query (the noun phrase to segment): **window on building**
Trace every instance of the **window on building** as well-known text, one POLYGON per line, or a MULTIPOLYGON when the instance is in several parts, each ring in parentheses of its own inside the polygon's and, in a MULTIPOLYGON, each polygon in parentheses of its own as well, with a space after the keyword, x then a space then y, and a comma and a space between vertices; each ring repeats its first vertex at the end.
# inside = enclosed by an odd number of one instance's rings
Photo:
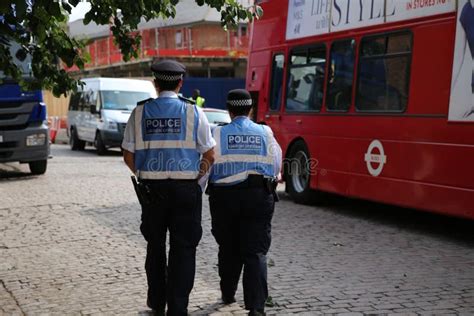
POLYGON ((181 30, 177 30, 175 34, 175 42, 176 48, 182 48, 183 46, 183 39, 182 32, 181 30))
POLYGON ((363 38, 360 46, 360 58, 358 72, 358 81, 356 99, 356 108, 361 111, 386 112, 403 112, 406 108, 408 100, 411 55, 412 37, 411 33, 394 33, 373 37, 363 38))
POLYGON ((240 25, 239 27, 234 30, 232 34, 236 37, 240 38, 241 37, 246 37, 248 35, 247 32, 247 25, 240 25))
POLYGON ((242 25, 241 27, 240 25, 240 36, 243 37, 247 36, 247 27, 246 25, 242 25))
POLYGON ((284 54, 280 53, 275 55, 274 54, 272 65, 271 88, 270 102, 269 106, 271 111, 276 111, 280 109, 283 87, 284 62, 285 59, 284 54))
POLYGON ((326 50, 325 46, 319 46, 301 50, 295 50, 291 55, 290 60, 291 64, 289 69, 289 73, 287 85, 287 91, 286 110, 302 112, 311 111, 320 111, 323 102, 326 58, 326 50))
POLYGON ((331 48, 328 80, 326 105, 328 110, 333 111, 346 111, 350 108, 351 101, 353 82, 354 61, 355 55, 354 51, 355 47, 355 41, 351 39, 333 43, 331 48))

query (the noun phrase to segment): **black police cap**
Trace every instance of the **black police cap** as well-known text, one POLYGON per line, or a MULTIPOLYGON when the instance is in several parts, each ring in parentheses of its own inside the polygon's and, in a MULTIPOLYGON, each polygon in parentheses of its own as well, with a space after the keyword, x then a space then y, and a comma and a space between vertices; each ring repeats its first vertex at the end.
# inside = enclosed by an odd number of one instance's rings
POLYGON ((167 81, 175 81, 181 79, 186 71, 186 69, 184 65, 174 60, 162 60, 150 66, 152 70, 156 79, 167 81))
POLYGON ((250 94, 247 90, 243 89, 235 89, 230 91, 229 90, 227 97, 227 104, 230 106, 234 107, 243 106, 247 107, 252 105, 252 99, 250 94))

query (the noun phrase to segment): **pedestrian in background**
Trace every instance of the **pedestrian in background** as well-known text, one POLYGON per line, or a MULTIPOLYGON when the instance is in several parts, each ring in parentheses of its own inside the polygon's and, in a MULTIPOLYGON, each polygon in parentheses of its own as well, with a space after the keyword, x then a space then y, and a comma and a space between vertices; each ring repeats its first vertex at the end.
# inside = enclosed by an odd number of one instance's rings
POLYGON ((193 92, 192 100, 194 101, 197 106, 203 108, 205 103, 205 98, 201 97, 200 92, 200 90, 196 89, 194 89, 193 92))
POLYGON ((139 179, 142 210, 142 222, 140 228, 148 243, 145 267, 148 281, 148 296, 147 303, 150 308, 159 314, 163 314, 167 303, 167 315, 187 315, 189 295, 194 285, 196 248, 202 236, 201 215, 202 190, 197 181, 207 172, 213 161, 215 142, 211 135, 209 124, 205 115, 199 108, 179 98, 177 94, 181 88, 185 71, 184 65, 172 60, 163 60, 151 66, 155 79, 155 85, 159 93, 159 98, 147 100, 134 109, 127 124, 122 145, 125 163, 139 179), (167 263, 166 244, 167 231, 169 231, 169 252, 167 263))
POLYGON ((246 90, 238 89, 228 92, 227 106, 233 122, 215 128, 213 134, 217 144, 215 148, 215 163, 212 167, 209 177, 209 198, 212 221, 212 232, 219 246, 218 259, 218 266, 223 303, 228 304, 235 302, 235 296, 241 272, 243 267, 243 285, 245 308, 249 311, 249 315, 264 315, 264 307, 268 296, 266 255, 271 244, 271 224, 276 194, 276 179, 280 172, 282 155, 281 150, 269 127, 252 122, 248 116, 252 107, 252 98, 246 90))

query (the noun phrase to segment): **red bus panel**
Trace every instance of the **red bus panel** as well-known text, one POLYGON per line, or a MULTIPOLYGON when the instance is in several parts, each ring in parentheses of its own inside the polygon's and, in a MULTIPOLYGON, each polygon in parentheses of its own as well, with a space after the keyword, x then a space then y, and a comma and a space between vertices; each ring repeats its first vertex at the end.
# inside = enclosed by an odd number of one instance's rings
MULTIPOLYGON (((372 18, 369 11, 357 11, 361 18, 353 28, 334 25, 339 13, 323 7, 313 12, 315 20, 321 15, 333 24, 315 24, 324 29, 316 31, 304 23, 316 23, 304 17, 305 0, 273 0, 261 4, 264 11, 263 19, 254 22, 247 78, 247 88, 258 98, 256 119, 271 126, 285 154, 284 175, 289 193, 296 201, 307 202, 311 189, 474 219, 474 114, 453 115, 456 98, 460 91, 455 85, 463 82, 468 96, 474 92, 474 75, 471 92, 469 61, 457 67, 460 44, 466 51, 464 57, 469 56, 468 43, 458 44, 465 22, 474 27, 474 20, 463 21, 463 11, 470 9, 466 1, 439 2, 439 8, 398 7, 404 1, 379 0, 375 2, 388 11, 372 18), (331 50, 332 45, 342 40, 353 41, 352 51, 346 54, 331 50), (325 49, 325 53, 314 53, 318 47, 325 49), (346 100, 348 107, 341 107, 341 100, 346 100), (459 81, 459 74, 464 74, 464 81, 459 81)), ((349 21, 355 16, 352 11, 343 16, 349 21)), ((356 10, 361 8, 347 4, 346 8, 356 10)), ((346 2, 342 0, 333 2, 339 5, 346 2)))

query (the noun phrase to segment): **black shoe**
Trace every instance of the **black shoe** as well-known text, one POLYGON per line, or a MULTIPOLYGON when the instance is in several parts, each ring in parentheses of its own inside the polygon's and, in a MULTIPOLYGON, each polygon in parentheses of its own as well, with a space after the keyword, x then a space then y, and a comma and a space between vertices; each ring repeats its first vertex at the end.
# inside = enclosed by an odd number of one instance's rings
POLYGON ((234 296, 230 297, 227 297, 223 295, 222 298, 223 303, 226 305, 228 305, 236 302, 236 300, 234 296))
POLYGON ((262 316, 266 315, 264 311, 262 310, 251 309, 248 314, 250 316, 262 316))
POLYGON ((152 311, 152 315, 163 316, 165 316, 165 308, 163 307, 156 307, 151 304, 149 299, 147 299, 147 305, 151 310, 152 311))

